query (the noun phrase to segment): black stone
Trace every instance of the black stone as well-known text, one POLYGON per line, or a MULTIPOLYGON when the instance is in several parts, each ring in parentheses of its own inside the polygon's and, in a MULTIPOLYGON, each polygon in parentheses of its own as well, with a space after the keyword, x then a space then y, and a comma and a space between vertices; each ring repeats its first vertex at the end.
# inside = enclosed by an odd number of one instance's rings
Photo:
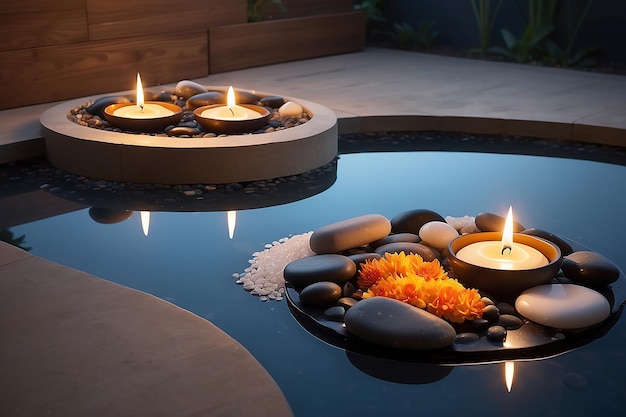
POLYGON ((482 314, 482 318, 492 323, 497 322, 498 318, 500 314, 499 309, 494 305, 488 305, 483 309, 482 314))
POLYGON ((551 233, 540 229, 532 228, 521 231, 521 233, 530 235, 545 239, 553 243, 558 246, 561 251, 562 256, 566 256, 574 252, 570 244, 561 238, 551 233))
POLYGON ((363 252, 365 253, 361 253, 348 255, 348 258, 352 260, 356 264, 357 268, 357 270, 359 270, 362 263, 364 263, 368 260, 379 259, 383 256, 378 253, 370 252, 363 252))
POLYGON ((407 242, 396 242, 380 246, 374 250, 383 256, 386 253, 398 253, 403 252, 406 254, 416 254, 421 256, 426 261, 431 261, 440 258, 440 253, 435 249, 419 243, 407 242))
POLYGON ((479 340, 481 338, 478 334, 470 332, 468 332, 458 333, 455 339, 455 343, 458 344, 468 344, 473 343, 479 340))
POLYGON ((487 329, 487 333, 486 335, 489 340, 496 342, 501 342, 505 340, 506 339, 507 331, 504 327, 497 325, 493 326, 491 326, 487 329))
POLYGON ((523 320, 516 316, 508 314, 501 314, 497 321, 497 325, 503 327, 508 330, 514 330, 518 329, 523 326, 524 323, 523 320))
POLYGON ((577 251, 563 258, 561 268, 565 276, 573 282, 598 288, 606 286, 618 280, 620 275, 620 271, 618 267, 605 257, 598 253, 591 251, 577 251))
POLYGON ((354 277, 356 270, 356 266, 354 262, 345 256, 334 254, 325 254, 307 257, 295 260, 286 265, 283 272, 285 281, 297 287, 302 288, 316 282, 329 281, 342 285, 354 277))
POLYGON ((325 318, 329 319, 329 320, 338 322, 342 322, 346 311, 344 307, 342 306, 334 306, 325 310, 324 313, 325 318))
POLYGON ((337 302, 338 305, 342 306, 346 310, 352 307, 358 303, 359 302, 355 299, 351 297, 341 297, 337 302))
POLYGON ((471 327, 476 330, 483 330, 489 327, 490 325, 489 321, 486 320, 482 318, 478 318, 471 321, 471 327))
POLYGON ((275 109, 279 108, 281 106, 285 103, 284 98, 280 96, 268 96, 260 99, 259 102, 260 105, 269 107, 275 109))
POLYGON ((417 234, 423 225, 431 221, 440 221, 445 222, 445 219, 439 214, 433 211, 425 209, 416 209, 404 212, 397 215, 391 219, 392 233, 404 233, 404 232, 417 234))
POLYGON ((93 103, 85 109, 89 113, 93 115, 97 115, 104 118, 104 109, 108 106, 112 104, 125 103, 131 103, 131 100, 129 98, 121 96, 107 96, 99 98, 93 103))
POLYGON ((387 236, 383 238, 370 243, 370 245, 374 248, 387 244, 391 243, 400 242, 404 242, 421 243, 421 238, 416 234, 412 233, 408 233, 404 232, 406 233, 402 233, 392 234, 387 236))
POLYGON ((517 311, 516 311, 514 306, 508 303, 504 302, 497 302, 496 306, 501 314, 508 314, 513 315, 517 314, 517 311))
POLYGON ((349 281, 350 282, 346 282, 343 287, 343 295, 347 297, 351 297, 357 290, 353 283, 349 281))
POLYGON ((201 132, 199 129, 192 127, 177 126, 167 130, 165 133, 169 136, 179 137, 184 136, 192 136, 200 134, 201 132))
POLYGON ((217 104, 225 104, 225 97, 222 93, 214 91, 209 91, 211 92, 206 92, 195 95, 187 99, 186 104, 186 109, 193 110, 200 107, 205 106, 217 104))
POLYGON ((336 303, 342 296, 342 290, 340 286, 333 282, 324 281, 322 282, 315 282, 303 288, 299 295, 300 301, 305 304, 312 305, 327 305, 336 303))
MULTIPOLYGON (((476 226, 480 231, 485 232, 503 232, 506 221, 506 218, 492 213, 481 213, 475 217, 475 222, 476 226)), ((513 224, 513 232, 519 233, 527 229, 519 223, 514 221, 513 224)))

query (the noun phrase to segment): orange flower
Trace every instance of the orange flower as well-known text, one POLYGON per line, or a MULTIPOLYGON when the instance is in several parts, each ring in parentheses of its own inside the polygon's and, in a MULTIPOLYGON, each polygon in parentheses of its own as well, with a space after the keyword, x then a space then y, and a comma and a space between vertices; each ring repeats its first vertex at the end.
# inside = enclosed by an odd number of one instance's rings
POLYGON ((370 298, 376 296, 381 296, 396 299, 426 310, 437 316, 456 323, 481 317, 484 304, 478 291, 474 289, 467 289, 455 279, 449 278, 437 260, 429 262, 424 261, 419 255, 406 255, 402 253, 386 254, 384 258, 368 261, 362 265, 357 283, 363 291, 362 298, 370 298))

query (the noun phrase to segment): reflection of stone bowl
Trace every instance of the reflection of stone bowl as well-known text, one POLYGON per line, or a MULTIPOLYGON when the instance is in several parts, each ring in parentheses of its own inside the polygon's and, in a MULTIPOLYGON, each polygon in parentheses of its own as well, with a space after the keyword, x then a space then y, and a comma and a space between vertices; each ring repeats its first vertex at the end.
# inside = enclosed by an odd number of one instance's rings
POLYGON ((561 251, 556 245, 543 239, 515 232, 513 241, 530 246, 541 252, 548 260, 548 264, 537 268, 521 270, 500 270, 474 265, 459 259, 456 255, 460 249, 473 243, 484 241, 499 241, 502 233, 496 232, 484 232, 463 235, 451 241, 448 247, 447 257, 454 276, 461 282, 469 287, 478 289, 488 294, 496 296, 511 296, 516 295, 529 288, 550 282, 556 276, 559 271, 562 260, 561 251))
POLYGON ((256 105, 246 104, 241 104, 237 106, 248 108, 260 114, 257 118, 242 120, 225 120, 213 118, 203 117, 202 113, 206 110, 213 108, 224 107, 223 103, 196 108, 193 113, 195 119, 206 131, 221 134, 234 134, 251 133, 259 129, 265 125, 269 119, 271 115, 270 111, 264 107, 256 105))
POLYGON ((122 103, 112 104, 106 107, 103 114, 105 119, 112 125, 122 130, 134 132, 156 132, 163 131, 168 125, 177 125, 183 116, 182 109, 178 106, 170 103, 162 102, 147 102, 150 103, 155 103, 175 113, 174 114, 160 117, 148 118, 143 119, 139 118, 131 118, 115 116, 114 112, 120 108, 130 106, 135 106, 135 103, 122 103))

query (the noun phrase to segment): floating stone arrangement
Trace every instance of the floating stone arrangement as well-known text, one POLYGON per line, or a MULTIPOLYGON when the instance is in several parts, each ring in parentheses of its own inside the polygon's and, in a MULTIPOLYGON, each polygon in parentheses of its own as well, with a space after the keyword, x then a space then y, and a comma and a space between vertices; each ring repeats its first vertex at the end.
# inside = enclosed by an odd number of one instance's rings
MULTIPOLYGON (((445 218, 434 211, 418 209, 402 213, 390 220, 378 214, 366 215, 324 226, 310 234, 300 236, 299 247, 308 237, 311 254, 285 263, 283 272, 288 303, 301 323, 314 324, 317 330, 311 332, 319 336, 320 327, 330 334, 326 341, 339 340, 338 344, 353 346, 360 344, 401 351, 438 351, 458 353, 471 352, 488 352, 542 346, 592 332, 621 307, 621 301, 616 302, 613 287, 619 285, 620 269, 602 255, 584 249, 576 250, 567 241, 544 230, 528 229, 518 223, 513 227, 519 232, 549 240, 560 248, 563 255, 562 267, 551 283, 531 288, 514 296, 500 299, 480 291, 482 310, 479 317, 459 323, 452 323, 426 311, 396 299, 383 297, 363 298, 357 283, 359 271, 367 260, 379 259, 389 253, 418 254, 426 261, 438 261, 452 279, 455 275, 446 262, 446 253, 449 242, 462 234, 501 230, 505 219, 492 213, 482 213, 475 217, 445 218)), ((249 280, 248 288, 254 286, 249 280)))

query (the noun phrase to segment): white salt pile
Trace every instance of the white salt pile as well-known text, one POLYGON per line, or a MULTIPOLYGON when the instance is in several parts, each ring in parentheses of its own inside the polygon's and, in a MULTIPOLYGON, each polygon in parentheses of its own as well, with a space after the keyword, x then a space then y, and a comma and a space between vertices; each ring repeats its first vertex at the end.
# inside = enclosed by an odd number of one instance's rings
POLYGON ((314 255, 315 253, 310 249, 309 242, 312 232, 301 234, 283 238, 270 244, 266 244, 264 250, 260 252, 256 252, 252 254, 253 258, 249 260, 250 266, 245 269, 243 273, 234 273, 233 277, 237 279, 236 283, 242 285, 245 291, 249 291, 253 295, 259 296, 262 301, 273 300, 281 301, 285 290, 284 285, 283 271, 286 265, 295 260, 314 255))

